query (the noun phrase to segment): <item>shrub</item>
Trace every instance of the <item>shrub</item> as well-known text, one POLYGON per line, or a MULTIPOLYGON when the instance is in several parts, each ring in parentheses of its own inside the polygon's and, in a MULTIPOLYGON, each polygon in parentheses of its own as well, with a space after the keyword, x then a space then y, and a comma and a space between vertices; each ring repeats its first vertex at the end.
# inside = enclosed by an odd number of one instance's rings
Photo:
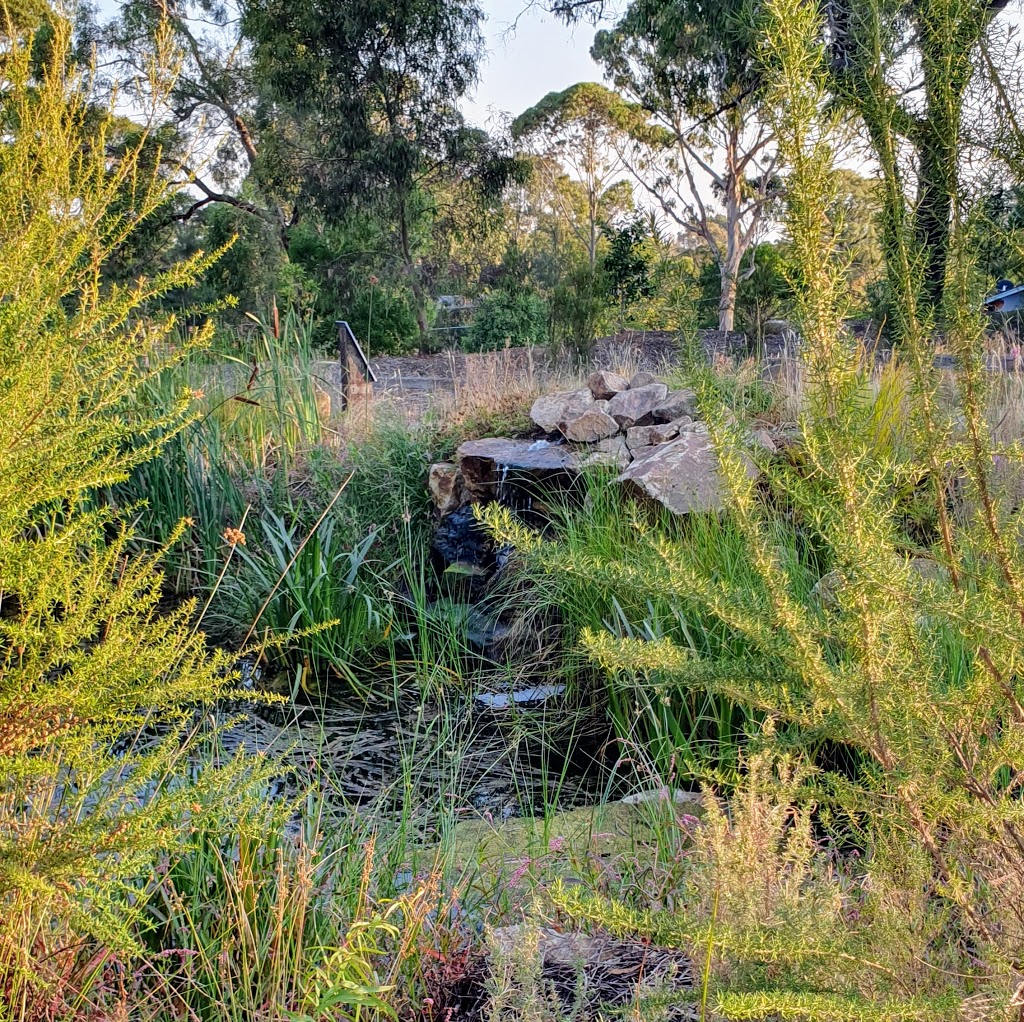
POLYGON ((314 692, 331 677, 339 678, 345 686, 360 690, 367 685, 360 669, 368 666, 367 654, 382 642, 391 624, 390 604, 378 598, 377 587, 367 584, 365 562, 377 537, 373 531, 352 548, 341 540, 338 520, 329 518, 317 523, 307 534, 268 510, 260 523, 262 536, 251 530, 245 547, 240 550, 241 569, 232 581, 235 592, 219 598, 241 612, 238 620, 257 626, 258 632, 268 632, 274 644, 284 644, 309 676, 302 679, 305 690, 314 692), (330 677, 319 676, 329 670, 330 677))
MULTIPOLYGON (((963 222, 953 220, 947 287, 946 345, 959 359, 957 407, 943 401, 942 379, 933 365, 929 319, 919 303, 920 237, 906 222, 888 224, 888 278, 900 296, 898 330, 912 384, 900 396, 903 412, 886 396, 870 401, 873 368, 842 326, 849 296, 838 226, 828 215, 835 199, 834 126, 823 92, 826 75, 818 10, 797 0, 773 0, 767 6, 766 55, 780 156, 788 166, 787 217, 797 278, 795 305, 805 347, 805 394, 798 451, 787 461, 763 461, 761 479, 751 479, 740 433, 720 411, 711 421, 736 537, 728 563, 703 563, 685 542, 656 541, 647 560, 608 568, 635 596, 692 600, 737 643, 710 656, 673 636, 621 636, 596 628, 584 638, 589 654, 609 672, 634 674, 656 690, 667 684, 730 699, 767 715, 772 725, 760 741, 781 755, 796 749, 810 759, 821 742, 846 754, 817 760, 820 817, 841 841, 858 843, 868 861, 853 874, 869 908, 864 926, 821 928, 804 899, 787 909, 793 929, 757 925, 739 941, 713 917, 693 945, 764 963, 718 1001, 727 1017, 950 1019, 966 990, 980 990, 986 1018, 1002 1018, 1016 1002, 1018 950, 1024 937, 1024 821, 1019 776, 1024 705, 1019 672, 1024 594, 1018 499, 994 481, 1007 450, 993 441, 985 415, 986 378, 976 276, 963 222), (925 537, 908 533, 900 496, 909 480, 932 497, 935 525, 925 537), (924 951, 901 961, 903 934, 929 934, 928 947, 950 956, 939 965, 924 951), (779 962, 799 965, 779 987, 779 962), (855 971, 834 969, 838 956, 855 971)), ((960 25, 949 10, 937 4, 932 38, 953 49, 960 25)), ((874 140, 889 176, 898 142, 892 136, 874 140)), ((943 78, 938 102, 955 103, 956 83, 943 78)), ((718 841, 728 837, 719 814, 718 841)), ((888 101, 884 87, 871 100, 888 101)), ((881 5, 864 4, 878 18, 881 5)))
POLYGON ((519 347, 543 343, 547 335, 547 305, 540 296, 527 287, 493 292, 480 300, 465 346, 468 351, 490 351, 510 347, 519 347))
POLYGON ((613 311, 609 302, 608 285, 602 270, 583 265, 572 270, 565 281, 557 285, 551 299, 551 330, 552 340, 555 345, 566 347, 578 356, 586 356, 597 337, 613 323, 613 311))
POLYGON ((391 1005, 410 997, 418 944, 438 900, 435 878, 416 879, 401 895, 385 901, 378 891, 392 889, 386 870, 395 871, 386 847, 378 850, 371 824, 354 814, 350 821, 320 821, 315 807, 307 814, 300 834, 289 827, 283 805, 275 812, 263 807, 241 817, 233 833, 222 825, 207 827, 164 860, 144 927, 145 939, 154 953, 145 978, 152 1002, 164 1008, 161 1018, 186 1017, 205 1022, 292 1022, 296 1019, 370 1019, 396 1016, 391 1005))
MULTIPOLYGON (((113 115, 89 108, 82 74, 67 67, 68 28, 60 22, 53 30, 49 63, 36 75, 27 46, 9 41, 3 55, 5 133, 0 171, 0 294, 0 620, 0 1016, 17 1019, 33 1013, 37 996, 51 997, 48 980, 73 973, 74 956, 93 939, 105 942, 107 954, 133 946, 126 920, 140 907, 139 880, 151 872, 155 853, 183 821, 218 812, 214 798, 223 783, 216 770, 204 774, 196 789, 184 783, 184 727, 193 721, 194 708, 224 694, 230 677, 224 657, 209 657, 187 604, 169 616, 158 613, 162 581, 155 556, 128 557, 130 530, 115 509, 88 509, 89 491, 116 483, 154 451, 154 437, 168 437, 187 415, 187 395, 145 420, 129 423, 117 413, 142 378, 141 356, 155 357, 174 324, 149 322, 140 315, 143 304, 191 281, 212 262, 203 255, 130 286, 99 286, 103 260, 167 195, 161 179, 141 172, 136 149, 110 164, 104 135, 113 115), (134 221, 116 210, 127 189, 133 195, 134 221)), ((224 783, 244 792, 237 764, 224 783)))
POLYGON ((348 319, 367 356, 371 358, 381 354, 398 355, 415 351, 420 340, 412 293, 407 286, 384 282, 376 284, 367 283, 355 289, 351 305, 338 318, 348 319))

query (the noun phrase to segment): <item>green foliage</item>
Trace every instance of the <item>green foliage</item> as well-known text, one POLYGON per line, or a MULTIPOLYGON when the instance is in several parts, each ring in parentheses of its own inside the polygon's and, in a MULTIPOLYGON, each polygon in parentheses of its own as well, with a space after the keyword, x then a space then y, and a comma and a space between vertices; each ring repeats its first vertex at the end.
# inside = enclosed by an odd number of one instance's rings
POLYGON ((465 125, 457 103, 475 84, 482 44, 479 7, 468 1, 417 0, 398 11, 383 1, 344 6, 326 13, 317 3, 264 0, 246 5, 242 25, 266 96, 298 126, 296 139, 285 129, 278 140, 300 161, 299 185, 304 198, 331 223, 353 208, 371 211, 393 230, 395 248, 414 294, 418 328, 425 342, 427 295, 412 236, 434 205, 430 189, 458 177, 474 184, 480 202, 497 193, 518 173, 518 163, 505 156, 484 132, 465 125))
POLYGON ((595 341, 610 324, 611 319, 606 280, 602 268, 592 269, 584 263, 573 268, 553 290, 550 302, 552 342, 557 346, 565 347, 580 357, 585 357, 595 341))
POLYGON ((285 646, 289 661, 297 661, 303 671, 303 687, 308 691, 326 690, 330 681, 338 678, 346 688, 365 691, 368 654, 379 646, 392 624, 389 604, 377 598, 377 589, 367 577, 366 560, 377 537, 373 531, 353 548, 343 541, 343 531, 336 519, 319 520, 307 533, 268 510, 260 522, 262 536, 249 531, 245 547, 239 548, 240 565, 220 600, 274 646, 285 646))
POLYGON ((289 504, 289 474, 310 448, 324 441, 326 425, 312 363, 313 333, 310 320, 290 311, 266 324, 250 316, 251 329, 232 353, 218 357, 205 352, 183 352, 181 358, 144 379, 121 410, 129 421, 143 423, 184 393, 192 397, 193 417, 182 429, 167 433, 156 455, 134 467, 126 480, 108 489, 109 502, 137 509, 138 530, 147 543, 170 547, 165 561, 175 592, 187 594, 208 590, 217 576, 230 545, 222 538, 225 528, 239 526, 251 506, 260 509, 267 503, 289 504))
POLYGON ((624 321, 629 310, 640 301, 652 297, 654 290, 650 272, 650 256, 644 244, 647 239, 647 228, 642 218, 635 217, 617 229, 605 228, 610 243, 602 261, 605 280, 612 300, 619 309, 620 323, 624 321))
MULTIPOLYGON (((504 541, 512 542, 524 556, 523 571, 532 584, 530 603, 536 613, 543 614, 541 607, 555 609, 564 624, 569 669, 578 672, 581 666, 575 655, 585 637, 607 632, 631 648, 640 643, 675 643, 708 658, 732 662, 742 656, 747 643, 674 586, 663 587, 663 560, 679 550, 728 581, 751 578, 741 557, 741 539, 729 525, 703 516, 679 525, 667 511, 657 514, 622 497, 602 472, 591 479, 584 508, 572 503, 555 508, 547 541, 514 526, 500 510, 485 511, 485 519, 504 541), (658 574, 659 584, 649 585, 644 580, 658 574)), ((748 716, 726 696, 698 686, 681 686, 670 674, 656 670, 650 675, 620 660, 607 675, 609 706, 621 743, 666 783, 677 776, 713 778, 729 785, 734 781, 748 716)))
POLYGON ((1006 65, 985 42, 989 23, 1007 5, 980 0, 963 4, 937 0, 915 5, 888 0, 864 5, 850 5, 822 36, 830 50, 829 82, 835 97, 862 122, 874 157, 883 173, 881 235, 890 292, 894 295, 892 333, 901 339, 917 318, 939 320, 945 315, 946 285, 950 275, 959 202, 967 200, 962 161, 970 133, 971 87, 982 66, 990 87, 983 102, 1006 126, 1007 135, 1016 135, 1016 116, 1006 104, 1006 65), (920 104, 908 98, 901 83, 908 58, 919 68, 920 104))
POLYGON ((787 261, 787 253, 784 247, 764 243, 755 247, 750 254, 751 272, 743 277, 739 285, 737 296, 737 326, 757 341, 763 340, 765 325, 768 320, 784 318, 792 298, 792 270, 787 261))
POLYGON ((733 330, 736 290, 745 256, 780 196, 770 128, 760 113, 764 86, 755 46, 759 34, 757 5, 745 0, 711 3, 695 0, 666 5, 657 0, 633 0, 614 27, 598 32, 591 52, 619 91, 633 100, 635 111, 627 130, 629 144, 624 147, 624 163, 672 221, 706 247, 720 272, 719 330, 733 330), (709 154, 721 152, 721 160, 708 160, 709 154))
MULTIPOLYGON (((770 319, 785 318, 792 304, 792 278, 795 270, 786 243, 765 242, 752 247, 746 257, 746 263, 737 282, 735 303, 736 327, 758 341, 763 340, 765 323, 770 319)), ((700 318, 701 326, 714 327, 717 323, 717 310, 721 296, 721 275, 716 264, 711 260, 705 260, 701 266, 698 278, 700 318)))
POLYGON ((394 1017, 393 1004, 404 995, 394 989, 433 902, 433 891, 421 883, 392 901, 376 898, 375 891, 391 884, 375 861, 375 838, 369 826, 356 819, 345 823, 321 819, 323 808, 304 801, 301 832, 289 833, 286 803, 277 811, 261 808, 242 817, 233 828, 206 826, 186 845, 173 849, 162 864, 142 929, 153 954, 152 1001, 173 1018, 184 1008, 191 1018, 212 1022, 246 1022, 254 1018, 282 1022, 394 1017))
POLYGON ((702 311, 709 307, 707 297, 700 288, 696 264, 692 256, 675 256, 661 250, 659 245, 659 252, 654 256, 650 272, 651 294, 637 302, 630 314, 629 323, 644 329, 675 331, 680 337, 692 336, 698 327, 704 325, 702 311))
POLYGON ((203 282, 210 290, 209 298, 218 298, 228 295, 236 297, 240 312, 253 312, 269 308, 276 300, 286 308, 294 303, 308 307, 310 298, 306 292, 300 295, 286 293, 284 272, 287 259, 272 229, 262 220, 227 204, 217 204, 203 211, 201 222, 203 243, 218 249, 231 244, 224 256, 206 272, 203 282))
MULTIPOLYGON (((761 1011, 810 1017, 858 1017, 858 1009, 839 1010, 793 995, 815 972, 814 960, 841 952, 870 970, 895 950, 889 927, 922 925, 953 956, 947 974, 988 971, 985 988, 998 1004, 1014 984, 1012 961, 1023 931, 1015 905, 1024 868, 1020 854, 1021 804, 1015 775, 1005 767, 1020 761, 1020 643, 1022 559, 1015 500, 995 480, 996 459, 1010 454, 993 440, 987 418, 977 285, 964 228, 953 231, 950 287, 958 291, 945 341, 961 360, 956 403, 943 402, 925 324, 913 302, 900 308, 910 386, 872 391, 873 369, 841 327, 850 296, 835 205, 836 113, 826 103, 817 11, 797 0, 772 0, 764 45, 775 130, 788 167, 787 219, 796 274, 795 310, 805 344, 806 376, 798 452, 785 462, 765 463, 760 481, 750 479, 741 433, 720 413, 711 417, 711 430, 729 492, 730 558, 705 562, 687 542, 655 541, 649 558, 614 564, 614 577, 635 587, 635 599, 686 598, 729 639, 709 656, 678 636, 621 636, 606 627, 586 635, 587 650, 607 672, 634 672, 656 693, 665 683, 731 700, 773 722, 763 740, 779 754, 797 747, 810 758, 821 741, 856 754, 842 766, 822 754, 817 785, 824 822, 851 832, 868 854, 867 882, 873 890, 929 892, 900 913, 873 905, 874 925, 848 936, 835 917, 835 944, 820 946, 821 914, 784 913, 796 928, 814 923, 809 945, 770 924, 753 928, 731 948, 739 960, 794 953, 793 990, 762 995, 761 1011), (923 488, 935 504, 934 530, 924 540, 907 533, 902 496, 908 483, 923 488)), ((914 295, 916 229, 911 225, 890 250, 889 274, 907 272, 898 294, 914 295)), ((815 984, 835 994, 850 992, 843 977, 832 973, 815 984)), ((929 983, 941 996, 957 989, 935 974, 929 983)), ((898 984, 902 967, 891 966, 886 975, 898 984)))
POLYGON ((408 354, 415 350, 419 337, 413 296, 405 282, 374 283, 371 279, 362 286, 356 287, 350 303, 342 310, 351 317, 349 322, 369 358, 384 354, 408 354))
POLYGON ((545 303, 536 292, 524 287, 492 292, 479 300, 471 331, 463 346, 469 351, 491 351, 513 346, 523 346, 540 344, 546 339, 548 331, 548 317, 545 303))
POLYGON ((66 67, 68 35, 59 25, 51 42, 58 59, 36 78, 26 49, 14 44, 3 51, 5 137, 0 168, 0 235, 6 255, 0 268, 0 404, 0 745, 0 1003, 6 1018, 30 1016, 82 942, 94 938, 124 952, 134 946, 127 923, 141 906, 139 883, 182 820, 218 812, 217 797, 227 784, 245 798, 244 764, 205 773, 194 788, 184 782, 189 746, 186 736, 196 708, 222 696, 231 685, 227 659, 209 655, 187 604, 172 614, 159 613, 162 580, 156 556, 130 556, 131 534, 124 515, 110 508, 90 509, 90 491, 122 482, 188 415, 189 395, 180 393, 151 415, 131 420, 119 414, 145 376, 141 356, 156 362, 175 324, 142 318, 144 304, 192 282, 212 261, 204 255, 128 286, 100 286, 100 266, 168 194, 159 176, 139 170, 143 141, 110 164, 103 134, 110 120, 90 118, 83 75, 66 67), (129 184, 135 199, 134 217, 125 216, 119 202, 129 184))
POLYGON ((371 530, 378 532, 380 556, 387 562, 398 558, 405 551, 411 528, 413 544, 426 544, 431 521, 432 505, 427 485, 427 475, 432 458, 433 439, 429 430, 410 429, 404 421, 380 416, 364 435, 349 443, 341 458, 331 450, 317 452, 311 468, 321 507, 345 484, 332 514, 344 521, 348 542, 361 541, 371 530))
POLYGON ((590 271, 596 270, 601 227, 611 221, 613 208, 617 202, 632 207, 631 189, 619 180, 623 167, 619 152, 622 140, 631 125, 644 120, 644 115, 615 92, 598 83, 578 83, 561 92, 548 93, 539 103, 520 114, 511 124, 511 133, 514 140, 529 146, 538 159, 533 163, 533 173, 543 175, 556 200, 557 208, 583 246, 590 271))

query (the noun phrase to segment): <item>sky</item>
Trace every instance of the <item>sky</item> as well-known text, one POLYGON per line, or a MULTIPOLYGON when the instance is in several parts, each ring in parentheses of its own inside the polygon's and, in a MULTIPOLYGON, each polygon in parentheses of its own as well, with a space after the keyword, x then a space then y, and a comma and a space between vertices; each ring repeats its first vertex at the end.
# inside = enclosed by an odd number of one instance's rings
POLYGON ((473 97, 463 102, 464 113, 472 123, 485 128, 494 111, 504 111, 516 116, 552 91, 559 91, 580 81, 602 81, 601 69, 590 58, 589 51, 595 31, 594 26, 584 24, 571 29, 537 6, 528 6, 529 0, 482 0, 486 17, 485 32, 488 55, 480 71, 480 82, 473 97))
MULTIPOLYGON (((484 29, 488 56, 480 69, 480 81, 473 95, 463 101, 463 109, 470 123, 485 127, 495 111, 518 115, 551 91, 559 91, 580 81, 602 81, 601 69, 590 59, 589 51, 596 29, 587 23, 570 29, 530 0, 481 0, 486 19, 484 29)), ((118 0, 95 0, 102 19, 112 17, 118 11, 118 0)))

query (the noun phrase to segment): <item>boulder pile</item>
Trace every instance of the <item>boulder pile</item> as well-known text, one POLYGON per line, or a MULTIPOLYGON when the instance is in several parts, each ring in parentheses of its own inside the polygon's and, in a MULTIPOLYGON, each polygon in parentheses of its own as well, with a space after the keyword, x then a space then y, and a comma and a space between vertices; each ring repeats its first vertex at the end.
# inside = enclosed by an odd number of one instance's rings
MULTIPOLYGON (((651 373, 638 373, 630 379, 609 371, 592 372, 584 389, 541 395, 533 404, 530 417, 546 436, 535 440, 492 438, 470 441, 460 445, 454 462, 431 465, 429 489, 442 516, 468 503, 500 499, 510 478, 552 485, 570 484, 586 469, 600 466, 615 472, 614 482, 641 497, 656 501, 677 515, 720 510, 724 500, 718 460, 705 423, 699 421, 696 393, 690 389, 673 390, 651 373)), ((765 432, 751 438, 764 449, 774 450, 774 444, 765 432)), ((748 456, 746 469, 753 478, 759 471, 748 456)))

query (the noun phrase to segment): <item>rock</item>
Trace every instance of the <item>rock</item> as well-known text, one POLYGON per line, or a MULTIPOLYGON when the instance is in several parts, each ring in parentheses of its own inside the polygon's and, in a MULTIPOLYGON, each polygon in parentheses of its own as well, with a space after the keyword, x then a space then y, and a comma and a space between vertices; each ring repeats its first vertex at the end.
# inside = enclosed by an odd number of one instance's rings
POLYGON ((567 439, 574 442, 593 443, 614 436, 620 429, 615 419, 602 410, 595 410, 587 411, 573 419, 566 422, 562 427, 562 431, 567 439))
POLYGON ((431 540, 430 558, 439 580, 443 581, 446 596, 459 598, 467 602, 474 602, 481 597, 488 579, 497 569, 496 549, 491 534, 476 519, 472 505, 466 504, 442 518, 431 540))
POLYGON ((457 464, 445 462, 432 464, 429 469, 428 478, 428 486, 433 503, 442 515, 452 512, 464 502, 464 488, 462 474, 457 464))
POLYGON ((646 426, 635 426, 631 427, 626 430, 626 442, 627 448, 631 451, 650 446, 655 442, 652 438, 652 431, 658 427, 648 425, 646 426))
MULTIPOLYGON (((631 490, 659 502, 675 514, 701 513, 720 510, 724 503, 725 492, 719 469, 718 457, 709 438, 690 432, 679 435, 679 439, 652 448, 642 457, 636 458, 617 480, 631 490)), ((759 471, 748 458, 747 470, 749 476, 754 479, 759 471)))
POLYGON ((668 803, 677 805, 692 803, 698 805, 702 804, 702 797, 699 792, 687 791, 680 789, 670 789, 665 787, 642 790, 623 797, 620 802, 629 805, 658 804, 668 803))
POLYGON ((778 453, 778 448, 768 430, 758 430, 753 433, 754 444, 773 456, 778 453))
POLYGON ((598 442, 594 445, 593 449, 598 452, 609 453, 619 453, 626 449, 626 442, 624 437, 620 436, 615 436, 598 442))
POLYGON ((655 384, 662 383, 656 376, 649 372, 637 372, 630 380, 628 385, 629 389, 634 390, 655 384))
POLYGON ((571 420, 592 409, 595 401, 589 387, 580 390, 542 395, 536 399, 531 409, 531 420, 548 433, 556 432, 564 422, 571 420))
POLYGON ((664 402, 668 393, 666 385, 659 383, 655 383, 636 389, 631 389, 617 395, 608 402, 607 413, 624 429, 637 425, 651 424, 655 421, 652 414, 655 409, 664 402))
POLYGON ((464 442, 456 451, 467 494, 473 500, 484 500, 499 496, 499 491, 506 482, 522 481, 523 477, 534 480, 549 479, 560 476, 569 481, 578 476, 580 465, 578 456, 566 445, 543 440, 530 441, 501 438, 489 438, 464 442))
POLYGON ((950 573, 946 567, 932 558, 916 557, 909 561, 910 568, 919 576, 922 581, 944 585, 950 583, 950 573))
POLYGON ((665 400, 652 410, 652 421, 659 423, 669 423, 684 417, 694 418, 698 415, 697 398, 696 394, 693 390, 685 389, 672 392, 668 394, 665 400))
MULTIPOLYGON (((544 1016, 585 1019, 616 1017, 649 1017, 648 996, 654 993, 663 999, 668 991, 676 995, 671 1001, 694 1001, 695 965, 682 951, 627 937, 614 936, 600 931, 591 934, 527 923, 491 929, 487 934, 490 968, 499 989, 514 989, 521 976, 536 976, 536 990, 548 995, 554 1008, 544 1016)), ((658 1017, 682 1020, 698 1018, 697 1009, 689 1003, 680 1011, 669 1010, 658 1017)))
POLYGON ((319 421, 323 424, 329 422, 331 418, 332 406, 331 396, 328 391, 314 381, 313 384, 313 392, 319 421))
POLYGON ((820 577, 811 590, 811 597, 824 608, 834 610, 840 607, 838 595, 842 587, 843 579, 841 572, 837 569, 831 571, 820 577))
POLYGON ((592 453, 584 457, 581 463, 583 467, 610 467, 621 473, 632 461, 626 439, 621 436, 617 436, 600 441, 592 447, 592 453))
POLYGON ((652 444, 662 444, 674 439, 680 434, 682 425, 688 424, 691 421, 688 416, 681 419, 665 424, 658 424, 650 427, 651 431, 650 435, 652 444))
POLYGON ((593 372, 588 378, 588 387, 593 397, 599 400, 612 398, 618 393, 629 389, 630 383, 626 378, 618 374, 605 370, 593 372))

